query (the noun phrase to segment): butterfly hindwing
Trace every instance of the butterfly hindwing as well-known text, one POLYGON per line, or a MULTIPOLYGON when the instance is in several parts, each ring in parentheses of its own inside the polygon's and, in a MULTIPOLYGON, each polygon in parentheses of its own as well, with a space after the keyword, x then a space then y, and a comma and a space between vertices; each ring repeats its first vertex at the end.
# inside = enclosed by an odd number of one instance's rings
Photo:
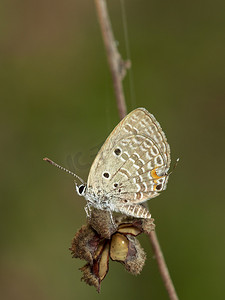
POLYGON ((126 200, 128 204, 133 204, 142 202, 157 196, 159 191, 165 190, 168 177, 166 175, 170 165, 170 149, 165 136, 159 124, 154 117, 146 110, 142 108, 138 108, 125 117, 116 127, 107 139, 98 153, 91 167, 87 184, 88 188, 104 191, 108 195, 113 195, 115 206, 120 205, 120 201, 126 200))

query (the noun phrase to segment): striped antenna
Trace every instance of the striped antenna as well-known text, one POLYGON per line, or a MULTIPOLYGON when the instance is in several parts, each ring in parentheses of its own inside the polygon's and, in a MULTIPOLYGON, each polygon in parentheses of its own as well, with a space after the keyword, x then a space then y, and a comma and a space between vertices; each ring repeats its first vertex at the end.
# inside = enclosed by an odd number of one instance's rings
POLYGON ((79 177, 79 176, 65 168, 57 164, 53 161, 46 157, 44 158, 43 159, 43 160, 48 162, 52 165, 53 165, 62 170, 72 175, 77 178, 84 184, 86 183, 79 177))

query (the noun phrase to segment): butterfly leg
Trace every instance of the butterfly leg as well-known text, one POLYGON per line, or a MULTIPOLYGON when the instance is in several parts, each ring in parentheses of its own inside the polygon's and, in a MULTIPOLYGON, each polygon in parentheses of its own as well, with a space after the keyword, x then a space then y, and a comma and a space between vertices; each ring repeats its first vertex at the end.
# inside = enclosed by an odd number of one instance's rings
POLYGON ((116 229, 117 228, 115 223, 114 220, 112 213, 111 209, 110 211, 109 209, 108 211, 110 215, 111 222, 114 228, 116 229))
POLYGON ((85 211, 88 218, 91 218, 91 208, 89 204, 88 202, 84 208, 85 211))

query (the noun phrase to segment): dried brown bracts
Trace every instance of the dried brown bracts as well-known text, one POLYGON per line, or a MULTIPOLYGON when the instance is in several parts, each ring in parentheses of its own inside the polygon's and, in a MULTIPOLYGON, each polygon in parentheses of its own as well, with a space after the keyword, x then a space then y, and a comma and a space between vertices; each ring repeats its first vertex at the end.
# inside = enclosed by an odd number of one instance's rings
POLYGON ((104 216, 98 219, 98 211, 95 211, 92 219, 91 217, 89 224, 85 225, 77 232, 72 241, 72 245, 70 249, 74 258, 78 258, 86 260, 87 263, 80 269, 83 273, 82 280, 84 280, 87 284, 95 286, 99 293, 101 282, 105 277, 109 269, 109 259, 122 263, 127 271, 135 275, 139 274, 141 272, 145 262, 146 255, 138 240, 135 237, 143 232, 148 233, 153 230, 155 226, 152 219, 136 219, 128 217, 119 217, 115 218, 115 224, 109 225, 107 213, 104 212, 104 216))

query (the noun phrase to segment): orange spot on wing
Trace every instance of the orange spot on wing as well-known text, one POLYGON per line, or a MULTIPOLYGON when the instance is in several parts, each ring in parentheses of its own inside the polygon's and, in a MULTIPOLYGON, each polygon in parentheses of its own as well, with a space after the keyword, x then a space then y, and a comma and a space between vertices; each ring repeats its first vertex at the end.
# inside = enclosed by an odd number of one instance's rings
MULTIPOLYGON (((153 178, 154 179, 158 179, 162 177, 163 176, 158 176, 156 173, 156 169, 158 168, 156 168, 151 171, 151 175, 153 178)), ((154 181, 155 183, 155 180, 154 181)))
POLYGON ((162 176, 158 176, 156 173, 156 169, 158 168, 154 168, 151 172, 151 175, 154 180, 155 185, 154 188, 154 192, 156 189, 157 183, 158 185, 157 179, 164 177, 162 176))

